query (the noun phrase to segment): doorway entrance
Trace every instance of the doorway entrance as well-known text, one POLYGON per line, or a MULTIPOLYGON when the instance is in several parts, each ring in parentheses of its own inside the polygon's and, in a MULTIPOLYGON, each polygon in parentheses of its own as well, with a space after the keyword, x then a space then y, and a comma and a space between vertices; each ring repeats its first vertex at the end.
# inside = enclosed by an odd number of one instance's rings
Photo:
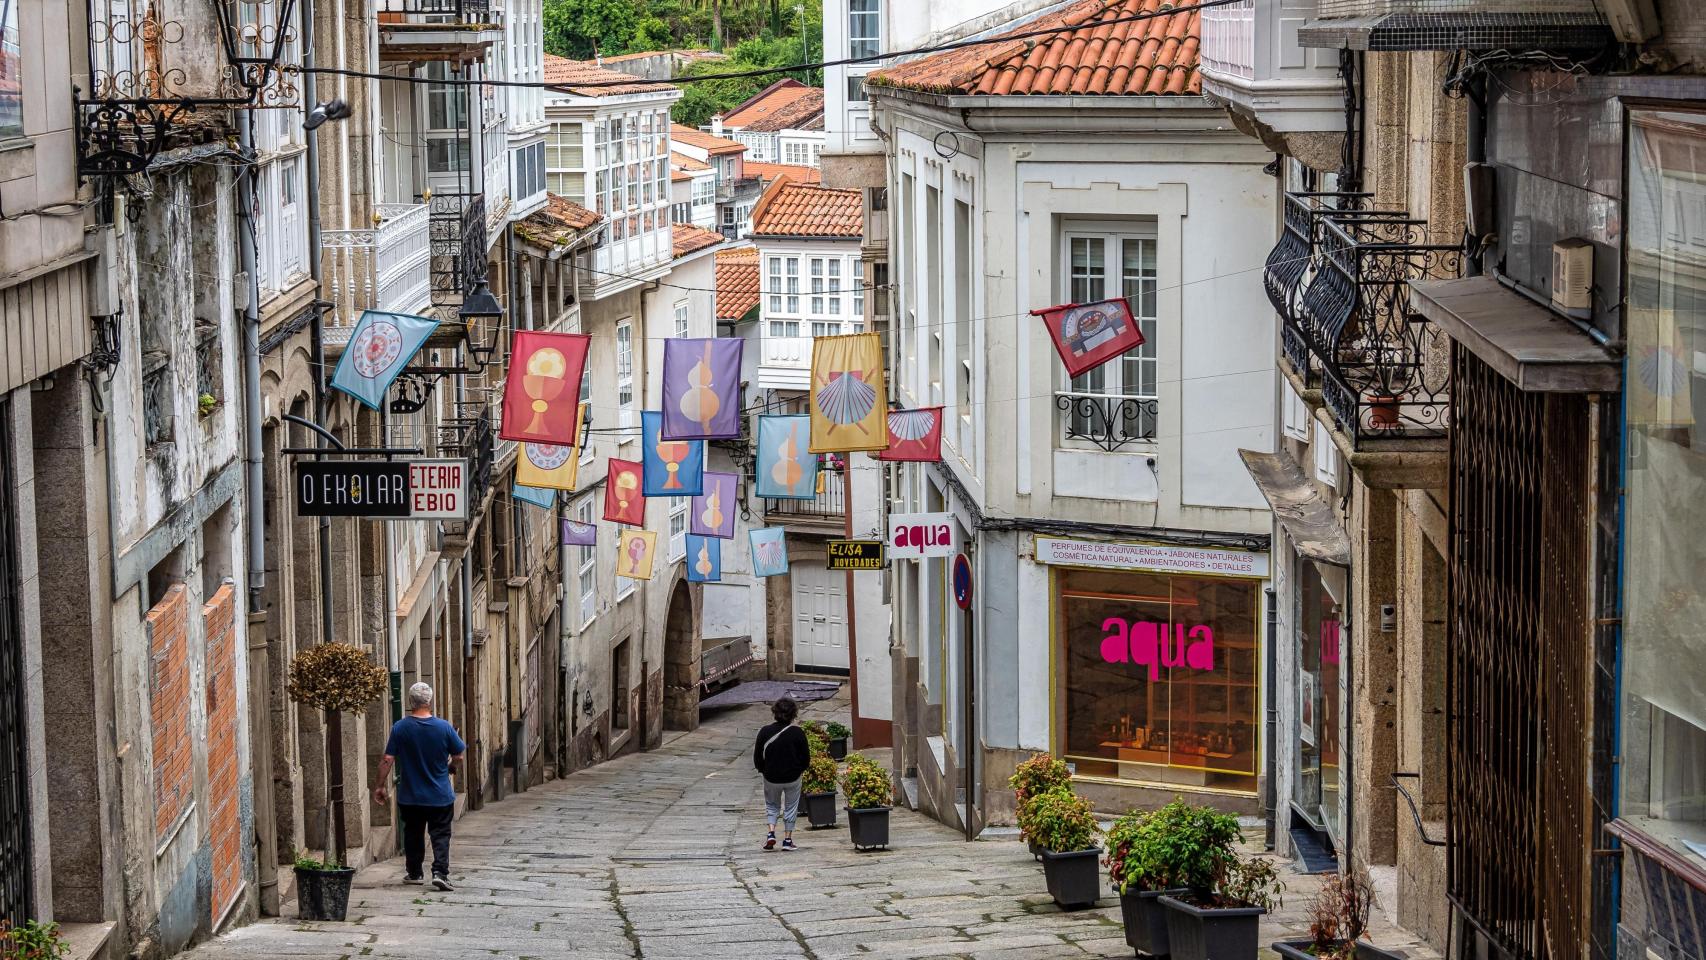
POLYGON ((803 671, 813 670, 845 674, 849 671, 850 661, 846 615, 845 572, 827 570, 821 562, 797 562, 790 569, 793 588, 794 654, 796 669, 803 671))

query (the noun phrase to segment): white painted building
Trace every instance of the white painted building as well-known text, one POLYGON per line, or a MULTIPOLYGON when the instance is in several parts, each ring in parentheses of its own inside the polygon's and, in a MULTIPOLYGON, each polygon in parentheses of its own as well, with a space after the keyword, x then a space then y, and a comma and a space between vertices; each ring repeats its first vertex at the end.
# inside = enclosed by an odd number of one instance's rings
MULTIPOLYGON (((1102 19, 1130 14, 1133 1, 1100 12, 1060 3, 1022 26, 1084 26, 1038 42, 1032 58, 1049 57, 1055 71, 1019 71, 1026 53, 950 52, 898 64, 866 82, 890 146, 888 195, 893 293, 891 400, 903 407, 944 406, 943 463, 901 465, 890 474, 891 512, 940 514, 971 571, 972 598, 964 615, 954 604, 951 557, 893 561, 895 714, 915 724, 894 730, 898 770, 918 770, 918 804, 944 821, 979 828, 1013 814, 1006 779, 1017 761, 1045 749, 1075 765, 1079 790, 1111 810, 1196 791, 1229 809, 1254 812, 1260 779, 1262 636, 1269 514, 1237 450, 1272 448, 1274 325, 1259 283, 1276 205, 1267 152, 1197 95, 1196 60, 1175 41, 1161 43, 1149 69, 1110 73, 1074 61, 1070 45, 1102 19), (1036 308, 1126 296, 1147 342, 1086 375, 1068 378, 1036 308), (1213 638, 1192 664, 1151 674, 1129 656, 1152 660, 1158 624, 1185 624, 1213 638), (1133 646, 1104 644, 1106 623, 1116 623, 1133 646)), ((1166 19, 1104 27, 1110 44, 1141 44, 1169 29, 1166 19)))

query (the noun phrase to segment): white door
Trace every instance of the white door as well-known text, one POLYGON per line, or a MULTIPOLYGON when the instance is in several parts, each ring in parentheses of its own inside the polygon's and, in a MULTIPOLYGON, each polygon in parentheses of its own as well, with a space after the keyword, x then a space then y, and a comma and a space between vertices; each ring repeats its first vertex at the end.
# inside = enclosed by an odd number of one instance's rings
POLYGON ((846 623, 845 572, 826 570, 822 564, 795 562, 791 567, 795 623, 794 638, 796 668, 804 670, 814 667, 847 671, 850 663, 846 623))

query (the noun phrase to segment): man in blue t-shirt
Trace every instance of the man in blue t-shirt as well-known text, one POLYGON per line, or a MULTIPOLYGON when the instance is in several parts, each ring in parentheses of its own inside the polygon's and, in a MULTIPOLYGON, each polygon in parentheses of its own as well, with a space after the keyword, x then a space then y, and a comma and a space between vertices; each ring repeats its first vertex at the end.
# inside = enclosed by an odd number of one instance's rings
POLYGON ((449 850, 456 795, 450 777, 451 766, 462 759, 467 747, 450 723, 432 715, 433 690, 426 682, 411 685, 407 697, 408 715, 398 720, 391 730, 372 797, 380 806, 388 802, 387 784, 394 764, 398 771, 397 805, 402 822, 406 872, 404 883, 419 884, 423 882, 424 832, 430 833, 433 850, 433 887, 443 891, 454 890, 449 878, 449 850))

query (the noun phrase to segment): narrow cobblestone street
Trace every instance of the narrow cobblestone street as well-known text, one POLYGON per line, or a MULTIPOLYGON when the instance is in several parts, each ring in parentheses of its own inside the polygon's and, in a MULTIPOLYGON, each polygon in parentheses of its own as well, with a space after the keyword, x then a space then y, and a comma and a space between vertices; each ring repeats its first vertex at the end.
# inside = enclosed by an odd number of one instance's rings
MULTIPOLYGON (((692 735, 673 734, 657 752, 628 755, 493 804, 458 821, 453 850, 453 894, 402 884, 402 860, 396 857, 362 871, 355 883, 348 923, 300 923, 287 903, 286 918, 250 925, 190 953, 197 960, 279 957, 463 958, 696 958, 974 957, 979 958, 1128 957, 1116 899, 1105 889, 1100 908, 1064 913, 1047 896, 1041 870, 1015 838, 967 844, 958 833, 922 816, 896 809, 890 850, 858 854, 849 846, 846 829, 799 832, 802 851, 766 853, 757 848, 763 825, 758 783, 750 764, 750 736, 767 712, 756 706, 711 718, 692 735)), ((1314 888, 1311 877, 1289 875, 1286 907, 1264 926, 1264 941, 1297 932, 1299 911, 1314 888)), ((826 717, 845 714, 845 700, 817 705, 806 713, 826 717)))

